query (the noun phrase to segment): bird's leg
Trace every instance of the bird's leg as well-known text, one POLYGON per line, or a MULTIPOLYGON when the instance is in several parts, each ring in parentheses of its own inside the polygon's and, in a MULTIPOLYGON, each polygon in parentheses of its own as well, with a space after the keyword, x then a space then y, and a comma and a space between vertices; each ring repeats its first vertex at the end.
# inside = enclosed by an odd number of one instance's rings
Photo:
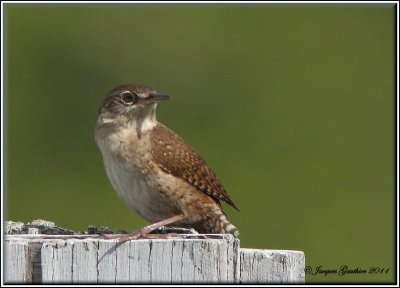
POLYGON ((151 224, 140 229, 134 232, 127 235, 119 236, 121 235, 103 235, 107 238, 110 239, 117 238, 121 241, 135 240, 141 237, 145 236, 157 228, 161 226, 167 225, 184 219, 186 217, 182 214, 180 214, 155 223, 151 224))

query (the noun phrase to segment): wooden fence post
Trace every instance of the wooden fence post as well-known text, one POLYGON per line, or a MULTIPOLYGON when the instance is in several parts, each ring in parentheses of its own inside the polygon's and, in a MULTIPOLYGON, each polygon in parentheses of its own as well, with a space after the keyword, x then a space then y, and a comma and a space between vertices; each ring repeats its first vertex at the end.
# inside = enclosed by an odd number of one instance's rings
MULTIPOLYGON (((304 283, 304 270, 305 262, 304 253, 300 251, 247 249, 240 248, 240 241, 231 235, 224 234, 212 235, 185 235, 172 237, 167 239, 142 239, 123 242, 105 239, 97 235, 54 235, 36 234, 43 232, 41 228, 27 228, 29 224, 20 226, 32 230, 35 234, 17 234, 5 236, 5 248, 6 252, 5 263, 5 283, 44 283, 49 284, 88 283, 92 284, 101 283, 172 283, 176 284, 225 283, 249 284, 288 283, 304 283)), ((55 231, 53 226, 49 231, 55 231)))

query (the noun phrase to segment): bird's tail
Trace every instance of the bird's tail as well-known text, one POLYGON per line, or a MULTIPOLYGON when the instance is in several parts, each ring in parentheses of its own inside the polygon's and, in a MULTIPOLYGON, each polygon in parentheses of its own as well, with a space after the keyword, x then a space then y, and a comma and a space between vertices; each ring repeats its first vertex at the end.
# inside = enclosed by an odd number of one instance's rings
POLYGON ((232 224, 229 222, 225 214, 222 213, 207 219, 205 225, 208 229, 205 229, 209 231, 205 231, 202 233, 207 233, 226 234, 231 234, 236 238, 240 237, 239 236, 239 232, 237 228, 232 224))

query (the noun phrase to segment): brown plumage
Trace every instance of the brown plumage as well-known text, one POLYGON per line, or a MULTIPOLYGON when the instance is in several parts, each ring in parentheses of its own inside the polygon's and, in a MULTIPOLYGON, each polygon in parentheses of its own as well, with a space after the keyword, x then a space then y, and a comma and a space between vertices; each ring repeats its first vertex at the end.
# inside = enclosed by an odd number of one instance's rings
POLYGON ((122 85, 109 92, 100 108, 96 128, 96 141, 102 153, 107 174, 114 189, 130 208, 135 211, 143 218, 153 223, 130 235, 127 239, 136 239, 148 233, 160 225, 174 225, 182 227, 191 227, 202 233, 229 233, 238 238, 239 233, 236 227, 230 223, 223 212, 219 200, 225 201, 233 207, 238 209, 216 176, 206 163, 190 145, 156 119, 156 108, 158 102, 168 100, 168 95, 158 93, 148 86, 138 85, 122 85))
POLYGON ((230 197, 212 170, 208 166, 207 164, 195 150, 176 134, 164 125, 159 122, 151 131, 150 137, 153 157, 160 167, 160 168, 169 173, 186 181, 197 188, 198 190, 207 194, 217 201, 222 200, 226 202, 239 211, 239 210, 230 197))

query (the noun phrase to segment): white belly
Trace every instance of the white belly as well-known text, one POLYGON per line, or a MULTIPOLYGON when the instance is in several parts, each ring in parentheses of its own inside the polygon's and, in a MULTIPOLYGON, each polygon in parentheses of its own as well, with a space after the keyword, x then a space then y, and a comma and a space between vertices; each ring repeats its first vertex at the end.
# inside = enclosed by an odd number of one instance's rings
POLYGON ((150 177, 146 177, 140 169, 132 165, 128 166, 126 163, 122 163, 111 156, 109 157, 104 157, 104 162, 107 174, 113 187, 119 196, 128 206, 146 220, 151 222, 155 222, 163 220, 174 215, 169 214, 167 209, 168 205, 164 199, 162 193, 158 190, 150 177))

